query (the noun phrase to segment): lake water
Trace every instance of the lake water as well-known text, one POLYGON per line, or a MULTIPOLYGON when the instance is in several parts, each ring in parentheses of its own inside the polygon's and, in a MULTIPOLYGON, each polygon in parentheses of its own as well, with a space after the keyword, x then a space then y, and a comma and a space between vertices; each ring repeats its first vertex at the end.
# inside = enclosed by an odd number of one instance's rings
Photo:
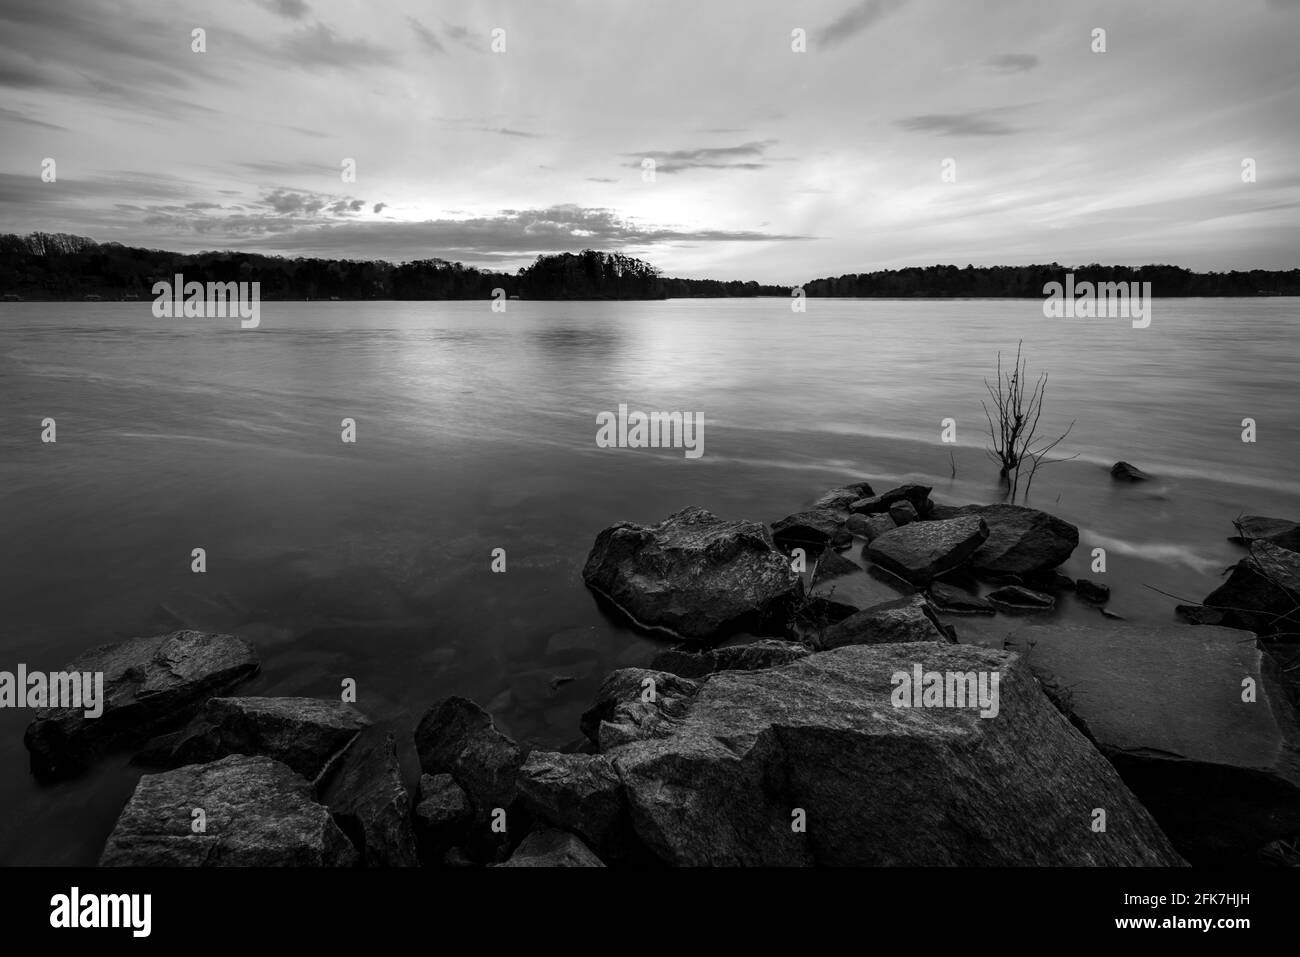
MULTIPOLYGON (((1030 502, 1081 526, 1081 545, 1067 570, 1085 576, 1091 547, 1106 547, 1113 610, 1134 621, 1171 622, 1174 601, 1153 588, 1200 600, 1241 552, 1225 540, 1241 512, 1300 518, 1299 299, 1156 300, 1149 329, 1121 320, 1046 320, 1039 301, 810 300, 804 315, 781 299, 612 303, 517 302, 494 314, 485 303, 263 303, 260 328, 241 330, 237 320, 156 320, 145 303, 0 304, 0 669, 56 670, 96 643, 189 627, 239 634, 257 645, 264 668, 240 693, 337 697, 344 677, 357 680, 359 708, 377 720, 409 728, 435 698, 458 693, 479 700, 515 738, 558 749, 578 738, 578 718, 609 669, 644 663, 661 646, 605 616, 582 585, 579 571, 597 531, 618 519, 654 522, 691 503, 728 517, 775 521, 845 480, 867 478, 881 491, 904 480, 933 484, 935 499, 955 504, 998 500, 996 468, 984 454, 983 377, 1023 339, 1031 373, 1050 372, 1043 433, 1075 426, 1060 451, 1079 457, 1038 472, 1030 502), (597 413, 628 408, 702 413, 705 454, 692 460, 679 449, 600 449, 595 442, 597 413), (1106 471, 1122 458, 1157 476, 1148 484, 1117 485, 1106 471), (940 443, 942 419, 957 420, 957 445, 940 443), (57 420, 57 443, 40 442, 43 418, 57 420), (207 573, 190 572, 193 548, 206 549, 207 573), (356 420, 356 444, 341 442, 341 419, 356 420), (506 549, 506 573, 491 572, 494 548, 506 549), (1245 417, 1257 422, 1257 442, 1241 441, 1245 417)), ((0 710, 0 864, 92 863, 140 772, 111 755, 79 779, 42 787, 29 776, 22 736, 31 712, 0 710)), ((1100 616, 1065 602, 1059 614, 1100 616)))

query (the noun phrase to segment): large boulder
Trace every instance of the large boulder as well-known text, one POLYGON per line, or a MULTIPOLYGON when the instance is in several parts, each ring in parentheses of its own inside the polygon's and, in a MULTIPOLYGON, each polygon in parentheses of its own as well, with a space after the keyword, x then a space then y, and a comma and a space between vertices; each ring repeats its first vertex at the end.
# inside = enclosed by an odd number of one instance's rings
POLYGON ((637 837, 663 862, 674 865, 1176 865, 1179 857, 1112 768, 1051 704, 1019 657, 1001 651, 927 642, 847 647, 820 653, 779 668, 714 674, 685 699, 679 713, 650 728, 629 725, 608 754, 622 779, 637 837), (968 676, 989 690, 998 675, 996 707, 896 707, 903 683, 919 670, 943 675, 968 676), (1094 831, 1094 808, 1107 810, 1107 829, 1094 831))
POLYGON ((905 501, 911 504, 919 516, 925 516, 929 513, 931 506, 929 498, 931 487, 909 484, 888 491, 878 496, 867 496, 852 502, 849 507, 851 512, 861 514, 879 514, 888 513, 891 507, 896 503, 905 501))
POLYGON ((30 753, 32 769, 40 775, 56 775, 80 769, 99 747, 140 743, 163 728, 185 722, 212 696, 224 693, 259 670, 258 657, 251 646, 235 636, 191 631, 178 632, 99 646, 81 655, 63 670, 103 674, 103 710, 100 716, 89 719, 82 708, 51 708, 38 710, 23 739, 30 753))
POLYGON ((621 782, 613 765, 605 755, 571 754, 533 751, 521 768, 518 779, 520 796, 524 806, 538 820, 578 835, 604 858, 616 859, 625 855, 630 826, 621 782))
POLYGON ((370 867, 411 867, 419 864, 411 818, 411 799, 404 782, 396 751, 396 737, 393 732, 382 733, 377 729, 371 729, 347 751, 340 765, 331 776, 321 798, 358 850, 364 865, 370 867))
POLYGON ((949 639, 923 596, 915 595, 886 602, 864 609, 849 617, 828 626, 817 639, 817 646, 821 651, 848 645, 934 641, 945 642, 949 639))
POLYGON ((1021 629, 1011 637, 1011 647, 1023 650, 1029 665, 1046 683, 1066 689, 1070 711, 1187 858, 1196 862, 1223 862, 1245 857, 1272 840, 1300 832, 1300 738, 1295 713, 1271 660, 1240 630, 1211 626, 1147 626, 1113 624, 1097 627, 1060 624, 1021 629), (1253 701, 1245 701, 1247 685, 1253 687, 1253 701))
POLYGON ((1077 527, 1045 512, 1026 507, 1007 504, 997 504, 979 508, 976 513, 988 526, 988 537, 971 559, 970 566, 973 571, 993 575, 1011 575, 1024 576, 1059 566, 1067 560, 1077 546, 1079 537, 1077 527))
POLYGON ((370 721, 350 705, 337 700, 294 697, 237 697, 209 699, 204 708, 183 730, 155 741, 138 759, 144 763, 160 767, 175 767, 185 764, 211 761, 233 754, 262 755, 279 760, 313 782, 317 782, 370 721))
POLYGON ((1233 568, 1226 582, 1204 599, 1203 605, 1222 611, 1224 625, 1247 629, 1266 636, 1284 633, 1294 634, 1300 631, 1300 554, 1268 541, 1259 540, 1251 543, 1249 556, 1239 561, 1233 568))
POLYGON ((522 841, 508 861, 494 866, 506 867, 604 867, 602 861, 575 835, 554 828, 542 827, 534 830, 522 841))
POLYGON ((1293 521, 1259 516, 1242 516, 1236 523, 1239 534, 1229 539, 1247 545, 1256 540, 1263 540, 1292 551, 1300 552, 1300 524, 1293 521))
POLYGON ((225 866, 248 867, 285 866, 355 866, 358 854, 325 807, 315 801, 310 782, 282 763, 266 757, 233 755, 213 763, 188 765, 171 771, 143 776, 110 834, 99 862, 101 866, 225 866))
POLYGON ((871 561, 915 584, 923 585, 966 562, 989 536, 990 530, 979 516, 963 516, 953 519, 930 522, 916 522, 899 527, 872 540, 867 547, 867 554, 871 561))
POLYGON ((601 531, 583 569, 584 582, 645 628, 660 629, 683 639, 708 639, 742 628, 763 632, 779 630, 798 586, 787 557, 778 550, 765 526, 750 522, 727 522, 698 507, 690 507, 651 527, 622 522, 601 531))
POLYGON ((516 775, 526 756, 526 751, 497 729, 490 715, 475 703, 462 697, 453 696, 436 703, 423 716, 415 731, 415 743, 422 771, 428 775, 449 774, 480 809, 508 808, 516 797, 516 775))
POLYGON ((865 481, 837 488, 828 491, 813 504, 814 509, 830 509, 847 510, 852 503, 860 499, 874 495, 871 484, 865 481))
POLYGON ((826 508, 801 511, 772 524, 772 539, 778 547, 787 552, 796 547, 802 546, 814 549, 824 548, 831 543, 849 516, 847 510, 826 508))
POLYGON ((671 672, 683 678, 700 678, 719 671, 734 670, 755 670, 785 664, 809 654, 809 649, 799 643, 773 639, 765 639, 756 642, 719 647, 700 652, 691 652, 677 649, 660 652, 649 662, 652 670, 671 672))

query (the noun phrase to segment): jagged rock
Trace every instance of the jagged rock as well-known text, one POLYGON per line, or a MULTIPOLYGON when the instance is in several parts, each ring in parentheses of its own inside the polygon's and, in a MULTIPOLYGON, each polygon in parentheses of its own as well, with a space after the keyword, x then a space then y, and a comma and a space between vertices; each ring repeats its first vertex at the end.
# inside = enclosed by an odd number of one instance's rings
POLYGON ((1238 630, 1208 626, 1113 625, 1094 627, 1060 624, 1021 629, 1010 638, 1011 647, 1023 650, 1033 671, 1069 689, 1071 711, 1186 857, 1196 863, 1214 863, 1247 856, 1269 841, 1300 831, 1300 736, 1294 711, 1272 661, 1238 630), (1243 701, 1244 680, 1253 682, 1255 701, 1243 701))
POLYGON ((1075 590, 1078 597, 1083 601, 1093 604, 1103 605, 1110 599, 1110 590, 1109 586, 1081 578, 1075 582, 1075 590))
POLYGON ((41 775, 59 775, 83 767, 98 747, 139 743, 166 727, 182 723, 195 713, 209 697, 226 692, 258 670, 258 658, 250 645, 234 636, 188 631, 178 632, 99 646, 78 656, 64 671, 103 672, 103 713, 97 718, 86 718, 84 708, 56 708, 39 710, 25 732, 24 742, 30 753, 32 769, 41 775))
POLYGON ((350 837, 366 867, 411 867, 419 864, 411 821, 411 799, 403 780, 397 754, 395 733, 373 730, 363 735, 345 754, 339 766, 332 774, 322 798, 342 830, 350 837))
POLYGON ((1263 540, 1291 551, 1300 552, 1300 524, 1288 520, 1256 516, 1242 516, 1237 523, 1239 534, 1229 537, 1231 541, 1247 545, 1256 540, 1263 540))
POLYGON ((474 813, 468 797, 450 774, 421 774, 414 813, 414 828, 422 856, 427 860, 435 860, 444 856, 446 851, 459 842, 474 813))
POLYGON ((682 700, 678 714, 640 737, 631 733, 609 753, 623 782, 636 835, 658 858, 671 865, 1174 865, 1181 861, 1143 807, 1129 793, 1113 769, 1049 702, 1024 664, 1014 655, 976 647, 926 642, 847 647, 814 655, 775 669, 715 674, 682 700), (998 714, 984 719, 975 707, 896 707, 897 675, 912 676, 916 667, 941 673, 999 675, 998 714), (1092 831, 1092 810, 1100 805, 1108 810, 1106 831, 1092 831), (791 829, 795 810, 806 815, 806 832, 791 829))
POLYGON ((830 490, 816 501, 813 506, 814 509, 826 509, 847 510, 852 503, 862 498, 874 495, 871 485, 865 481, 830 490))
POLYGON ((1051 595, 1015 585, 1008 585, 989 593, 986 597, 988 602, 999 610, 1010 612, 1042 612, 1052 610, 1055 605, 1055 598, 1051 595))
POLYGON ((892 505, 901 501, 909 501, 920 517, 927 515, 930 508, 929 495, 932 490, 931 487, 909 484, 888 491, 878 496, 862 498, 851 503, 849 507, 851 512, 863 514, 878 514, 887 513, 892 505))
POLYGON ((262 755, 281 761, 314 783, 370 722, 353 707, 340 701, 308 698, 237 697, 209 699, 202 712, 184 730, 151 743, 138 760, 157 767, 171 767, 213 760, 233 754, 262 755))
POLYGON ((917 511, 909 501, 900 501, 894 503, 889 507, 888 514, 897 527, 919 520, 919 516, 917 511))
POLYGON ((787 552, 798 546, 820 549, 828 545, 848 517, 847 511, 840 509, 813 509, 792 514, 772 525, 772 539, 779 548, 787 552))
POLYGON ((977 615, 992 615, 996 613, 995 609, 985 600, 964 590, 942 582, 933 582, 929 588, 930 598, 940 610, 951 613, 977 615))
POLYGON ((534 830, 524 839, 509 860, 497 866, 504 867, 603 867, 601 860, 575 835, 556 829, 543 827, 534 830))
POLYGON ((1012 575, 1023 576, 1055 568, 1068 560, 1078 543, 1078 528, 1047 513, 1021 506, 998 504, 979 508, 976 513, 986 522, 989 531, 988 538, 971 559, 970 566, 974 571, 989 575, 1012 575))
POLYGON ((872 540, 867 547, 867 554, 871 561, 915 584, 925 585, 936 577, 959 566, 973 555, 989 535, 989 529, 979 516, 963 516, 945 521, 912 523, 887 532, 872 540))
POLYGON ((624 855, 630 827, 621 781, 611 762, 604 755, 568 754, 533 751, 521 768, 518 779, 519 793, 525 807, 539 820, 577 835, 604 858, 617 859, 624 855))
POLYGON ((480 809, 508 808, 516 796, 516 775, 526 756, 522 748, 497 729, 490 715, 475 703, 462 697, 453 696, 442 700, 428 709, 415 730, 415 742, 422 772, 431 775, 449 773, 480 809))
POLYGON ((733 670, 754 670, 781 665, 805 656, 811 652, 800 643, 771 639, 765 639, 753 643, 725 646, 694 653, 683 650, 670 650, 659 653, 650 661, 650 668, 657 671, 670 672, 682 678, 697 679, 720 671, 733 670))
POLYGON ((1110 472, 1113 478, 1117 480, 1133 482, 1149 480, 1151 476, 1127 462, 1121 461, 1114 464, 1111 468, 1110 472))
POLYGON ((644 627, 661 629, 684 639, 708 639, 745 627, 760 633, 780 630, 797 589, 797 577, 792 574, 788 558, 779 551, 764 526, 749 522, 724 522, 705 510, 693 506, 679 512, 658 525, 647 527, 622 522, 601 532, 583 569, 584 581, 644 627))
POLYGON ((848 530, 846 526, 842 525, 834 531, 830 541, 830 548, 837 550, 844 550, 852 547, 853 541, 853 535, 848 530))
POLYGON ((263 756, 233 755, 211 763, 189 765, 163 773, 143 775, 109 837, 99 862, 101 866, 355 866, 358 854, 325 807, 315 802, 310 782, 284 764, 263 756), (203 831, 194 831, 195 810, 203 811, 203 831))
POLYGON ((949 641, 948 636, 922 595, 917 595, 887 602, 865 609, 825 629, 816 643, 819 649, 826 650, 848 645, 934 641, 949 641))
POLYGON ((1203 604, 1222 611, 1224 625, 1250 630, 1266 636, 1284 632, 1291 633, 1300 632, 1300 554, 1267 541, 1254 541, 1250 546, 1250 555, 1234 565, 1227 581, 1205 598, 1203 604))
POLYGON ((886 515, 852 514, 846 522, 847 529, 853 534, 866 539, 869 541, 891 530, 896 527, 894 521, 886 515))
POLYGON ((584 735, 603 751, 626 739, 644 737, 667 731, 668 727, 685 706, 686 702, 698 687, 698 683, 668 672, 626 667, 612 672, 599 688, 593 705, 581 716, 580 727, 584 735))

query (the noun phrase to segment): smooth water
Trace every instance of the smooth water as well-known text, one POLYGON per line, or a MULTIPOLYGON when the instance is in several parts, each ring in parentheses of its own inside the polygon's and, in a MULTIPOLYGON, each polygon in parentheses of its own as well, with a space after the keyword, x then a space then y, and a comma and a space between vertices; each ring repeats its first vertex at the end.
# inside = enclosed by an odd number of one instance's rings
MULTIPOLYGON (((1092 547, 1106 547, 1113 610, 1134 621, 1171 622, 1174 601, 1153 588, 1199 601, 1240 552, 1224 540, 1241 512, 1300 518, 1299 299, 1157 300, 1149 329, 1121 320, 1045 320, 1039 301, 811 301, 800 315, 784 299, 635 302, 510 302, 504 315, 484 303, 262 303, 260 328, 241 331, 237 320, 155 319, 146 303, 0 304, 0 670, 56 670, 93 644, 185 627, 234 632, 258 646, 264 670, 239 693, 337 697, 343 678, 355 678, 363 712, 408 729, 432 700, 454 692, 479 700, 515 738, 558 749, 578 738, 577 719, 610 668, 645 662, 658 646, 605 616, 582 585, 579 571, 597 531, 618 519, 652 522, 693 503, 726 517, 776 521, 842 481, 867 477, 881 490, 904 479, 925 481, 942 502, 997 501, 996 469, 984 454, 983 378, 1023 339, 1031 373, 1050 372, 1043 433, 1074 429, 1060 450, 1078 458, 1040 470, 1029 501, 1081 526, 1081 546, 1067 569, 1084 576, 1092 547), (683 410, 704 415, 704 456, 691 460, 679 449, 600 449, 595 444, 597 412, 683 410), (1134 487, 1112 483, 1106 468, 1124 458, 1158 477, 1134 487), (941 420, 957 420, 957 446, 940 443, 941 420), (356 420, 357 443, 341 442, 341 419, 356 420), (56 419, 57 443, 41 443, 43 418, 56 419), (207 573, 191 573, 193 548, 206 549, 207 573), (506 573, 490 571, 494 548, 506 549, 506 573), (1242 442, 1242 419, 1256 420, 1257 442, 1242 442)), ((76 780, 41 787, 29 776, 22 736, 30 711, 0 710, 0 863, 92 863, 140 772, 113 755, 76 780)))

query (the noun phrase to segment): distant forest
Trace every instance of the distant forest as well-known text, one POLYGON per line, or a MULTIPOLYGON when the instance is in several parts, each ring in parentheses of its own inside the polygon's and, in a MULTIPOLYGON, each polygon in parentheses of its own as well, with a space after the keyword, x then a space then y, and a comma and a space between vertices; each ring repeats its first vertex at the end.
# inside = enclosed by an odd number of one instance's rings
MULTIPOLYGON (((791 296, 792 287, 754 282, 669 278, 649 263, 622 254, 593 251, 545 255, 514 273, 494 272, 436 258, 396 264, 377 260, 340 260, 280 257, 229 251, 186 254, 132 247, 64 234, 33 233, 26 236, 0 233, 0 296, 10 300, 153 299, 152 283, 182 274, 186 282, 260 282, 261 299, 418 300, 489 299, 496 288, 521 299, 599 300, 716 297, 791 296)), ((1067 267, 1054 263, 1048 265, 965 267, 942 265, 870 272, 814 280, 802 286, 808 297, 919 298, 1042 298, 1045 283, 1063 280, 1070 271, 1078 282, 1152 282, 1151 294, 1158 297, 1300 295, 1300 270, 1197 273, 1171 265, 1067 267)))

